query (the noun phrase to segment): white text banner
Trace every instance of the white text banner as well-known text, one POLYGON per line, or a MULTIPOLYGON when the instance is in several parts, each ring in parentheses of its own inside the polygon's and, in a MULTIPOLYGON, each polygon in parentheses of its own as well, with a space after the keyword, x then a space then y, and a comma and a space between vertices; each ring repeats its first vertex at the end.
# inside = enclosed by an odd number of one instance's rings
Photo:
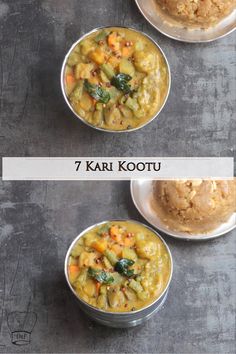
POLYGON ((150 157, 126 157, 110 158, 82 157, 68 158, 50 157, 25 158, 19 157, 4 157, 2 167, 2 179, 5 180, 119 180, 142 179, 185 179, 204 178, 225 179, 232 178, 234 174, 234 162, 233 158, 226 157, 220 158, 186 158, 170 157, 166 158, 150 157))

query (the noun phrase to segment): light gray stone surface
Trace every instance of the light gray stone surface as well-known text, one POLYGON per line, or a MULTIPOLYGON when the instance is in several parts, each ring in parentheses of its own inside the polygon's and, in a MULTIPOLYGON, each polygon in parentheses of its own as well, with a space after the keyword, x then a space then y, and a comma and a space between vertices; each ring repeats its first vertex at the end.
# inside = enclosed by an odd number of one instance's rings
MULTIPOLYGON (((233 34, 212 44, 196 45, 179 43, 166 38, 154 30, 141 16, 132 0, 0 0, 0 156, 233 156, 236 138, 235 109, 235 38, 233 34), (164 50, 170 62, 173 83, 169 100, 159 118, 145 128, 135 133, 118 135, 99 133, 77 121, 66 106, 61 95, 59 81, 60 67, 66 52, 74 41, 82 34, 99 25, 124 25, 141 29, 153 36, 164 50)), ((231 353, 235 353, 235 232, 211 242, 196 244, 176 241, 166 237, 174 256, 175 269, 168 299, 163 310, 145 325, 130 330, 113 330, 94 324, 81 313, 64 280, 63 265, 65 253, 71 241, 85 227, 107 218, 127 217, 141 220, 130 199, 128 183, 122 182, 31 182, 1 182, 0 190, 0 352, 5 353, 118 353, 231 353), (21 315, 14 312, 35 312, 27 318, 27 329, 32 330, 31 343, 24 346, 11 345, 11 333, 17 329, 17 319, 22 330, 21 315)))
MULTIPOLYGON (((64 281, 63 266, 65 254, 72 240, 85 228, 97 222, 111 218, 130 218, 143 221, 132 205, 128 182, 17 182, 11 183, 5 182, 0 185, 2 204, 0 211, 1 225, 0 258, 0 305, 2 309, 0 316, 0 352, 7 353, 152 353, 235 353, 235 297, 236 293, 235 274, 235 232, 210 242, 193 243, 189 242, 180 242, 165 236, 173 255, 174 263, 174 272, 168 298, 163 309, 144 325, 131 329, 111 329, 95 324, 80 312, 76 300, 64 281), (11 345, 10 333, 17 329, 17 324, 9 318, 9 314, 16 311, 36 313, 37 321, 34 327, 26 325, 32 331, 30 344, 23 346, 11 345)), ((21 319, 19 329, 24 327, 21 319)))

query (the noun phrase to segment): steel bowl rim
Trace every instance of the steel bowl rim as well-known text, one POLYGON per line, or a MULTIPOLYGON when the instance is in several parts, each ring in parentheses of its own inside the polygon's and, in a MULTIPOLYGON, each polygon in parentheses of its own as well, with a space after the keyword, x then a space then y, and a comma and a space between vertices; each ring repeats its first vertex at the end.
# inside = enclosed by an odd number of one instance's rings
MULTIPOLYGON (((146 216, 140 209, 137 204, 135 197, 134 198, 133 186, 137 180, 134 179, 130 181, 130 191, 132 200, 134 204, 134 205, 142 217, 155 228, 159 231, 173 238, 184 241, 202 242, 212 240, 223 236, 232 231, 236 228, 236 224, 230 227, 227 231, 223 231, 214 235, 209 236, 205 235, 201 236, 197 236, 186 234, 186 236, 182 236, 176 235, 173 231, 165 229, 164 227, 160 226, 155 226, 148 220, 146 216)), ((236 218, 236 212, 235 214, 234 212, 235 216, 236 218)))
POLYGON ((235 26, 231 30, 215 38, 202 40, 192 40, 182 39, 169 34, 164 31, 160 29, 155 25, 154 24, 143 11, 141 8, 139 0, 135 0, 137 6, 140 12, 147 21, 157 30, 162 34, 169 38, 180 42, 191 43, 193 44, 198 43, 210 43, 219 39, 223 38, 232 33, 236 30, 236 23, 235 26))
POLYGON ((84 305, 93 311, 103 314, 110 315, 126 316, 135 314, 140 313, 154 305, 161 299, 169 288, 172 279, 173 273, 173 258, 169 247, 161 235, 157 234, 159 233, 151 227, 141 222, 131 219, 109 219, 111 220, 106 220, 95 224, 89 227, 84 230, 73 240, 68 249, 66 253, 64 265, 64 272, 67 283, 70 289, 79 302, 81 302, 81 305, 84 305), (148 229, 152 232, 161 240, 165 247, 168 253, 170 261, 170 272, 168 281, 164 289, 158 297, 151 303, 147 306, 135 311, 120 312, 116 312, 106 311, 99 309, 89 304, 78 296, 69 281, 68 273, 67 269, 69 256, 72 249, 78 240, 80 238, 86 233, 96 227, 107 223, 118 222, 127 222, 125 221, 141 225, 148 229))
POLYGON ((79 120, 88 126, 93 128, 96 130, 107 133, 117 133, 119 134, 124 133, 128 133, 136 131, 146 126, 159 116, 159 115, 164 108, 168 100, 171 88, 172 82, 170 66, 169 62, 164 52, 157 42, 149 35, 142 31, 128 26, 121 26, 103 26, 97 27, 86 33, 80 37, 77 41, 72 44, 70 48, 67 52, 64 58, 61 69, 60 80, 61 88, 64 99, 72 112, 79 120), (73 109, 69 101, 65 92, 64 77, 64 73, 67 60, 72 50, 83 40, 90 35, 100 30, 109 28, 121 28, 128 29, 135 32, 139 33, 150 40, 158 49, 163 57, 167 68, 168 76, 168 87, 165 98, 160 108, 156 114, 149 120, 140 126, 135 128, 117 131, 113 130, 104 129, 93 125, 88 122, 76 113, 73 109))

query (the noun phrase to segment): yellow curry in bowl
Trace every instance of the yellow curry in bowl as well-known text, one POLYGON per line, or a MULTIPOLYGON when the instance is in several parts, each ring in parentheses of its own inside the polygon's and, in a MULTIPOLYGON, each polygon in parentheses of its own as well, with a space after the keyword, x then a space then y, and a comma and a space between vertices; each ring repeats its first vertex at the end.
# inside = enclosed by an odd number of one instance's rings
POLYGON ((153 231, 141 224, 130 221, 114 221, 97 226, 91 229, 80 237, 76 243, 72 246, 68 260, 67 269, 68 280, 77 296, 90 305, 104 311, 113 312, 126 312, 135 311, 143 308, 154 302, 159 298, 166 289, 170 280, 172 269, 172 263, 169 252, 163 242, 153 231))
POLYGON ((113 27, 96 30, 86 36, 76 44, 68 54, 63 74, 65 95, 74 113, 87 123, 102 130, 119 131, 136 129, 144 125, 155 117, 164 105, 169 91, 169 69, 164 55, 153 41, 141 33, 130 29, 113 27))

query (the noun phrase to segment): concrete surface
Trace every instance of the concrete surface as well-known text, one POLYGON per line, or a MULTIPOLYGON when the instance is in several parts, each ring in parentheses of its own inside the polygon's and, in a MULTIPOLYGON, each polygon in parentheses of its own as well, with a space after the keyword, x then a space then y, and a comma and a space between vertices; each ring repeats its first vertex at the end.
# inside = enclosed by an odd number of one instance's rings
MULTIPOLYGON (((234 105, 236 84, 235 51, 236 40, 233 34, 217 42, 203 45, 182 44, 166 38, 154 30, 141 16, 132 0, 0 0, 0 156, 233 156, 235 152, 236 130, 234 105), (114 24, 130 26, 143 30, 154 37, 166 53, 171 66, 173 83, 169 100, 159 118, 145 128, 135 133, 118 135, 99 133, 77 121, 64 103, 60 90, 59 80, 60 68, 64 55, 74 41, 82 34, 97 26, 114 24)), ((128 217, 141 220, 130 199, 128 182, 80 182, 76 183, 54 182, 0 182, 0 353, 137 353, 217 353, 226 354, 235 352, 235 232, 211 242, 194 244, 176 241, 166 237, 173 253, 175 269, 169 296, 164 309, 144 326, 128 330, 112 330, 95 324, 86 318, 80 311, 75 300, 65 284, 63 273, 63 262, 66 250, 73 239, 83 228, 107 218, 128 217), (11 344, 12 332, 24 330, 32 331, 30 343, 23 346, 11 344)))
POLYGON ((181 242, 165 237, 173 254, 174 264, 174 273, 167 301, 163 309, 144 325, 128 330, 111 329, 95 324, 80 312, 76 300, 64 281, 63 266, 65 254, 72 240, 85 228, 96 222, 111 218, 131 218, 143 221, 134 208, 130 196, 128 182, 46 182, 3 182, 0 187, 2 205, 0 210, 1 226, 0 257, 0 305, 2 309, 0 316, 0 352, 5 353, 166 353, 212 353, 233 354, 235 350, 235 298, 236 294, 235 273, 235 247, 236 231, 213 241, 197 243, 181 242), (23 346, 11 344, 10 333, 22 328, 32 331, 30 344, 23 346), (23 317, 19 319, 19 312, 30 312, 26 325, 23 317))

